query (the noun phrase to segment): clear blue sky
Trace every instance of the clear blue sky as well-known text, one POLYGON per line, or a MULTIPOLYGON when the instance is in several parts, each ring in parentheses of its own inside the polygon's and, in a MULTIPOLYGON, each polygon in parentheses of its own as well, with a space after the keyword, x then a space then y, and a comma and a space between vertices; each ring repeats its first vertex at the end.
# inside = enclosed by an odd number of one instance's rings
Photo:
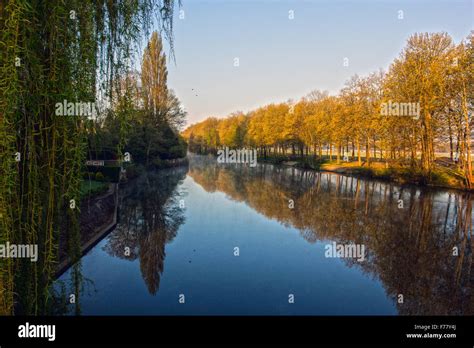
POLYGON ((185 19, 179 19, 178 9, 175 14, 174 27, 176 64, 171 61, 168 65, 170 87, 174 90, 188 113, 188 125, 212 116, 223 117, 237 110, 248 111, 265 104, 300 98, 314 89, 323 89, 335 94, 352 74, 365 75, 380 68, 387 69, 391 61, 398 56, 408 37, 414 32, 435 32, 444 31, 451 35, 456 43, 467 36, 473 28, 474 13, 472 0, 374 0, 370 1, 328 0, 297 1, 245 0, 182 0, 185 19), (343 67, 343 57, 349 58, 349 67, 343 67), (239 57, 240 67, 234 67, 234 57, 239 57), (289 10, 294 10, 294 20, 289 19, 289 10), (403 11, 403 19, 398 19, 399 10, 403 11))

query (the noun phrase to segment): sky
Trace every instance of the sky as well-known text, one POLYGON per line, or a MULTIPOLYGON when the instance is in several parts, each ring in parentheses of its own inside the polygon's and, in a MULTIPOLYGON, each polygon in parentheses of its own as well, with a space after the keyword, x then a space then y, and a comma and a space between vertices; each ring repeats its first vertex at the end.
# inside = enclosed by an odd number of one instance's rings
POLYGON ((390 64, 400 53, 410 35, 416 32, 447 32, 456 43, 465 38, 473 28, 474 18, 474 0, 307 0, 182 0, 181 10, 176 7, 174 23, 174 46, 175 60, 168 61, 168 83, 182 103, 187 113, 187 126, 211 116, 220 118, 237 111, 246 112, 267 104, 299 99, 315 89, 326 90, 333 94, 337 93, 354 73, 363 76, 381 68, 387 70, 390 64), (344 66, 344 58, 349 65, 344 66))

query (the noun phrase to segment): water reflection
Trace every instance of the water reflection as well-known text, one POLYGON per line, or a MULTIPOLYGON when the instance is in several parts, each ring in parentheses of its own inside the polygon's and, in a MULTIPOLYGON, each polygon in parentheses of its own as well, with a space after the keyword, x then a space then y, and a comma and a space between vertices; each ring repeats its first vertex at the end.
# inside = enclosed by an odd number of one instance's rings
POLYGON ((351 243, 364 244, 366 248, 366 262, 359 263, 353 259, 344 259, 348 267, 361 267, 364 272, 380 279, 387 293, 397 305, 398 313, 404 315, 465 315, 474 313, 474 299, 472 292, 473 267, 472 262, 472 195, 461 192, 416 188, 412 186, 402 187, 398 185, 329 173, 324 173, 264 165, 251 168, 241 165, 218 165, 213 158, 192 157, 188 175, 208 192, 222 191, 232 200, 245 203, 256 211, 285 225, 297 228, 304 239, 311 243, 318 241, 335 241, 339 243, 351 243), (294 200, 294 209, 289 208, 289 200, 294 200), (403 303, 399 303, 399 294, 403 294, 403 303))
POLYGON ((154 294, 158 291, 160 284, 160 277, 164 269, 165 251, 165 244, 173 240, 180 226, 184 222, 183 209, 179 203, 183 193, 176 191, 177 184, 183 180, 186 174, 186 167, 179 167, 153 172, 148 172, 137 178, 135 182, 121 189, 121 196, 119 216, 120 221, 116 229, 108 238, 104 248, 109 255, 128 260, 139 260, 141 273, 150 294, 154 294))
MULTIPOLYGON (((240 165, 217 165, 215 158, 191 157, 189 168, 184 167, 146 173, 121 188, 118 227, 82 259, 84 278, 81 287, 57 288, 61 295, 55 303, 65 303, 70 295, 80 290, 81 311, 70 307, 69 313, 102 314, 164 314, 168 315, 211 314, 301 315, 336 314, 473 315, 472 278, 472 195, 463 192, 425 189, 339 175, 264 165, 253 168, 240 165), (324 244, 334 242, 342 244, 365 244, 365 262, 358 262, 354 259, 328 259, 324 257, 324 244), (289 292, 297 294, 298 302, 288 306, 286 298, 289 292), (177 295, 186 291, 186 306, 179 305, 177 295), (233 257, 233 247, 241 245, 243 253, 239 258, 233 257), (294 209, 289 208, 289 200, 294 201, 294 209), (180 199, 186 200, 186 209, 180 203, 180 199), (398 302, 399 294, 403 295, 403 303, 398 302), (457 256, 453 255, 453 248, 457 248, 457 256)), ((69 271, 60 280, 74 279, 74 272, 69 271)))
MULTIPOLYGON (((155 295, 158 291, 160 284, 160 278, 164 270, 165 250, 166 243, 172 241, 180 227, 184 222, 184 210, 178 202, 185 193, 177 191, 178 184, 186 177, 187 167, 177 167, 153 172, 147 172, 120 188, 118 224, 114 230, 99 244, 106 253, 112 257, 130 261, 138 260, 142 277, 150 294, 155 295)), ((80 300, 94 298, 99 295, 96 286, 97 279, 89 279, 87 274, 83 276, 80 262, 71 268, 57 281, 51 290, 52 306, 51 314, 58 315, 72 314, 81 315, 80 300), (74 301, 71 301, 71 294, 74 294, 74 301)), ((107 268, 107 264, 98 264, 94 266, 107 268)))

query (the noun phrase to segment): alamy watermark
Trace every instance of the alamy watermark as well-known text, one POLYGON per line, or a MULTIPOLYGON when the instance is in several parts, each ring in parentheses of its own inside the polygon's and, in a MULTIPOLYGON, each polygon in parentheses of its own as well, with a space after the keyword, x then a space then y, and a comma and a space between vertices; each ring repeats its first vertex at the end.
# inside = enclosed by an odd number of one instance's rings
POLYGON ((67 100, 63 100, 63 102, 59 102, 55 104, 55 115, 58 116, 96 116, 96 108, 94 102, 68 102, 67 100))
POLYGON ((38 259, 38 244, 11 244, 7 241, 6 244, 0 244, 0 258, 30 258, 31 262, 36 262, 38 259))
POLYGON ((46 338, 50 341, 55 341, 55 336, 56 338, 55 332, 56 332, 54 324, 48 325, 43 325, 31 324, 27 322, 23 325, 19 325, 18 330, 18 338, 46 338))
POLYGON ((365 244, 338 244, 335 242, 325 245, 325 257, 330 258, 355 258, 359 262, 363 262, 365 259, 365 244))
POLYGON ((412 117, 417 120, 419 119, 420 115, 420 102, 404 102, 400 103, 398 102, 394 102, 390 101, 381 103, 381 115, 386 116, 405 116, 412 117))
POLYGON ((219 163, 242 163, 249 164, 250 167, 255 167, 257 163, 257 151, 254 149, 238 149, 236 150, 226 147, 217 151, 218 156, 217 161, 219 163))

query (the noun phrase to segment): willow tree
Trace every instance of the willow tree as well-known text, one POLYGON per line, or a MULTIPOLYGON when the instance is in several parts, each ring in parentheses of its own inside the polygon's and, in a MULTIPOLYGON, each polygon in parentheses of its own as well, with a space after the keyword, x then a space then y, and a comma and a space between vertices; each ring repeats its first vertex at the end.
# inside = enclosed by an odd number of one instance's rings
MULTIPOLYGON (((5 0, 0 3, 0 237, 0 243, 37 244, 39 252, 37 263, 26 259, 0 259, 0 314, 37 314, 46 313, 51 302, 50 288, 58 258, 59 239, 65 240, 73 262, 79 259, 79 190, 85 150, 86 123, 83 116, 60 116, 55 114, 55 104, 63 101, 101 104, 106 105, 117 87, 114 79, 131 65, 137 45, 142 35, 148 32, 153 20, 152 13, 158 13, 160 27, 171 40, 174 0, 127 0, 109 1, 53 0, 46 2, 38 0, 5 0)), ((76 292, 81 285, 77 278, 76 292)))

